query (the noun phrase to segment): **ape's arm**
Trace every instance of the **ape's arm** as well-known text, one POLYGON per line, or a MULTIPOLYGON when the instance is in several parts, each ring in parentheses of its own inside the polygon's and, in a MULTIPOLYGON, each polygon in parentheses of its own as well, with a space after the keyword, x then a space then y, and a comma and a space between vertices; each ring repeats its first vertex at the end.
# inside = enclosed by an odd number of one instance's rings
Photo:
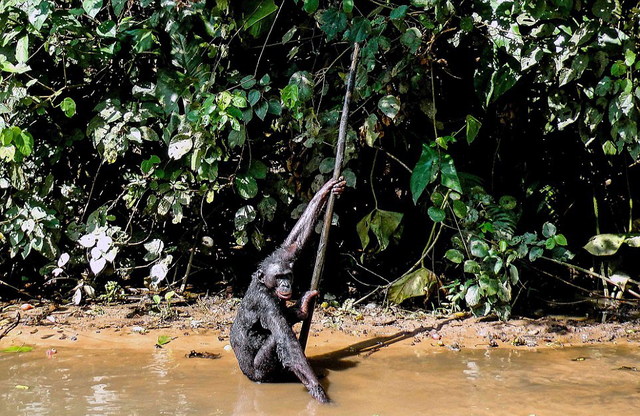
POLYGON ((342 177, 339 179, 331 179, 321 187, 309 203, 301 216, 284 242, 281 247, 287 251, 294 259, 300 250, 304 247, 317 221, 330 193, 339 194, 344 190, 345 182, 342 177))

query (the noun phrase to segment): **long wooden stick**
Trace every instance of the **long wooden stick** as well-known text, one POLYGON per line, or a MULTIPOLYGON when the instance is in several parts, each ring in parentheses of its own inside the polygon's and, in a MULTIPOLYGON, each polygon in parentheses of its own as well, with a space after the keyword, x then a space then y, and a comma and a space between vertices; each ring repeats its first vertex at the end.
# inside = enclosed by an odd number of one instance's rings
MULTIPOLYGON (((355 43, 353 49, 351 65, 348 76, 339 129, 333 178, 337 180, 340 176, 344 157, 349 106, 354 85, 359 49, 359 44, 355 43)), ((333 215, 333 209, 335 201, 335 195, 331 192, 326 208, 323 225, 310 287, 311 291, 318 289, 323 270, 325 259, 326 247, 333 215)), ((300 343, 303 349, 305 349, 310 329, 315 301, 311 301, 309 306, 307 319, 303 322, 299 338, 300 343)))

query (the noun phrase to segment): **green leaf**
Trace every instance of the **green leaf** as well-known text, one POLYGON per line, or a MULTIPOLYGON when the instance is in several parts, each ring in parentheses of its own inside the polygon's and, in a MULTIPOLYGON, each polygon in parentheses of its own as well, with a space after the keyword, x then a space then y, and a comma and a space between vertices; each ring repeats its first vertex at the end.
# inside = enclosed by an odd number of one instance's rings
POLYGON ((407 29, 401 37, 400 42, 407 47, 412 54, 416 54, 421 44, 422 37, 422 33, 417 27, 412 27, 407 29))
POLYGON ((111 0, 111 4, 115 15, 118 16, 120 15, 125 6, 128 1, 129 0, 111 0))
POLYGON ((391 238, 397 231, 403 217, 403 213, 382 210, 378 209, 374 209, 371 213, 366 216, 358 223, 356 228, 364 250, 370 243, 369 232, 373 233, 378 243, 378 248, 376 252, 384 251, 388 247, 391 238))
POLYGON ((420 296, 427 296, 430 294, 437 283, 437 276, 431 271, 425 268, 421 268, 413 272, 403 276, 389 287, 388 296, 389 300, 394 303, 399 304, 408 298, 420 296))
POLYGON ((244 145, 246 138, 246 130, 242 126, 240 130, 236 130, 232 129, 229 131, 228 138, 229 147, 231 148, 240 147, 244 145))
POLYGON ((435 207, 431 206, 433 207, 429 207, 427 212, 429 217, 430 217, 433 222, 441 222, 445 219, 446 215, 444 210, 440 208, 435 207))
POLYGON ((251 90, 248 94, 248 101, 250 106, 254 106, 258 101, 259 100, 261 95, 259 91, 255 90, 251 90))
POLYGON ((517 201, 515 197, 508 195, 504 195, 506 196, 502 196, 499 200, 499 206, 506 210, 513 210, 517 205, 517 201))
POLYGON ((83 0, 82 2, 82 6, 85 12, 92 18, 94 18, 100 10, 102 8, 103 2, 102 0, 83 0))
POLYGON ((408 11, 409 6, 405 5, 403 5, 398 7, 391 11, 390 15, 390 19, 392 20, 396 20, 403 19, 406 15, 407 9, 408 11))
POLYGON ((462 16, 460 20, 460 27, 463 31, 467 32, 471 32, 473 29, 473 19, 469 16, 462 16))
POLYGON ((101 23, 96 30, 99 36, 105 37, 108 38, 114 38, 116 35, 116 24, 114 21, 108 20, 101 23))
POLYGON ((244 199, 250 199, 254 197, 258 194, 258 185, 256 179, 251 176, 247 175, 238 175, 235 180, 235 186, 240 196, 244 199))
POLYGON ((544 237, 549 238, 554 236, 555 235, 557 230, 555 225, 549 222, 545 222, 543 225, 542 229, 542 233, 544 237))
POLYGON ((15 141, 15 145, 17 149, 23 156, 27 156, 31 154, 33 150, 34 144, 34 140, 32 136, 29 132, 25 131, 21 131, 19 135, 15 136, 14 141, 15 141))
POLYGON ((410 180, 410 188, 414 204, 415 204, 425 189, 427 185, 431 183, 435 178, 439 167, 438 162, 438 154, 430 147, 425 142, 422 146, 422 153, 412 172, 410 180))
POLYGON ((354 0, 343 0, 342 4, 343 10, 346 13, 350 13, 353 11, 354 5, 354 0))
POLYGON ((544 251, 542 247, 534 246, 536 247, 532 247, 529 253, 529 262, 533 262, 539 258, 543 255, 544 251))
POLYGON ((463 219, 467 216, 468 212, 468 208, 466 204, 462 201, 460 200, 457 200, 453 201, 453 211, 456 216, 461 219, 463 219))
POLYGON ((378 107, 382 112, 386 116, 392 119, 396 117, 399 112, 400 108, 400 101, 396 96, 388 95, 381 98, 378 103, 378 107))
POLYGON ((345 34, 346 38, 354 42, 362 42, 367 39, 367 38, 371 32, 371 22, 367 18, 361 17, 355 17, 352 21, 352 27, 345 34))
POLYGON ((27 34, 18 40, 16 46, 15 57, 18 64, 25 64, 29 57, 29 38, 27 34))
POLYGON ((318 8, 319 4, 319 0, 304 0, 303 8, 306 12, 310 14, 315 13, 318 8))
POLYGON ((326 33, 327 41, 331 41, 336 37, 338 33, 342 32, 346 29, 347 25, 347 17, 343 12, 336 9, 328 9, 320 16, 321 30, 326 33))
POLYGON ((298 71, 291 75, 289 82, 289 85, 296 85, 298 88, 298 98, 301 102, 305 102, 311 99, 313 95, 313 91, 314 85, 313 75, 307 71, 298 71))
POLYGON ((446 258, 454 263, 459 264, 464 260, 464 255, 458 250, 454 249, 450 249, 445 252, 445 256, 446 258))
POLYGON ((251 176, 257 179, 265 179, 267 175, 268 169, 266 165, 261 161, 257 160, 253 160, 248 172, 251 176))
POLYGON ((234 218, 234 222, 236 230, 244 230, 248 224, 254 221, 257 215, 256 211, 254 207, 250 205, 247 205, 240 208, 236 213, 234 218))
POLYGON ((369 246, 370 240, 369 232, 371 224, 371 219, 375 211, 374 210, 362 218, 356 225, 356 230, 360 240, 363 251, 369 246))
POLYGON ((375 130, 378 120, 377 114, 371 113, 367 118, 364 124, 361 128, 361 131, 364 131, 365 137, 365 141, 368 146, 373 147, 377 138, 379 137, 379 133, 375 130))
POLYGON ((457 192, 462 193, 462 190, 459 178, 455 167, 454 162, 450 155, 446 154, 441 155, 440 163, 441 181, 442 185, 457 192))
POLYGON ((75 101, 71 98, 67 97, 62 100, 60 107, 66 116, 66 117, 71 118, 76 112, 76 105, 75 101))
POLYGON ((269 106, 268 102, 264 101, 262 101, 254 110, 256 115, 262 120, 264 120, 266 116, 269 106))
POLYGON ((554 236, 555 243, 560 246, 566 246, 568 243, 566 237, 562 234, 558 234, 554 236))
POLYGON ((616 61, 614 64, 613 62, 610 72, 611 75, 615 77, 619 77, 625 74, 627 70, 627 66, 621 61, 616 61))
POLYGON ((554 238, 548 238, 544 243, 546 249, 551 250, 556 247, 556 243, 554 238))
POLYGON ((591 254, 595 256, 609 256, 617 253, 617 252, 627 237, 623 234, 600 234, 590 238, 587 244, 583 248, 591 254))
POLYGON ((334 171, 335 165, 335 158, 333 157, 328 157, 324 159, 323 159, 319 166, 319 172, 323 174, 326 174, 334 171))
POLYGON ((466 115, 466 139, 469 145, 474 141, 482 124, 481 122, 471 115, 466 115))
POLYGON ((278 9, 273 0, 260 0, 259 4, 254 10, 252 14, 248 16, 243 26, 245 30, 250 28, 258 23, 273 13, 278 9))
POLYGON ((473 256, 477 257, 482 258, 486 257, 489 253, 489 247, 487 243, 481 240, 472 240, 470 243, 470 251, 473 256))
POLYGON ((162 346, 167 344, 176 338, 168 335, 159 335, 157 341, 157 345, 162 346))
POLYGON ((612 156, 617 154, 618 150, 616 146, 611 140, 607 140, 602 146, 603 152, 605 155, 609 155, 612 156))
POLYGON ((19 346, 11 346, 4 349, 0 350, 0 352, 9 353, 14 353, 29 352, 33 350, 33 347, 25 345, 21 345, 19 346))
POLYGON ((478 262, 474 260, 466 260, 464 264, 464 272, 467 273, 471 273, 475 274, 480 273, 481 269, 481 268, 478 262))
POLYGON ((625 65, 628 65, 626 66, 631 67, 636 61, 636 54, 633 50, 629 49, 628 48, 625 52, 625 65))

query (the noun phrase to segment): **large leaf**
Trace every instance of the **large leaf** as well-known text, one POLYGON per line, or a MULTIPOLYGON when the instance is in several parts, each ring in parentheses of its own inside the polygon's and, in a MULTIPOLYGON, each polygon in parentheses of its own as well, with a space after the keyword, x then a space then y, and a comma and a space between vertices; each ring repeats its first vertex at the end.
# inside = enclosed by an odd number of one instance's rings
POLYGON ((178 134, 172 138, 168 148, 168 154, 171 159, 178 160, 188 153, 193 147, 193 142, 190 136, 186 134, 178 134))
POLYGON ((405 275, 389 287, 388 296, 391 302, 398 304, 411 297, 423 296, 428 295, 432 292, 437 280, 437 276, 431 271, 425 268, 421 268, 413 272, 405 275))
POLYGON ((439 166, 437 153, 425 143, 422 147, 422 153, 413 170, 410 180, 410 188, 414 204, 416 203, 428 184, 434 181, 439 166))
POLYGON ((396 96, 388 95, 381 98, 378 103, 378 107, 383 113, 383 114, 392 119, 396 117, 400 109, 400 101, 396 96))
POLYGON ((82 2, 82 6, 85 11, 90 17, 94 18, 100 10, 102 8, 103 2, 102 0, 83 0, 82 2))
POLYGON ((608 256, 616 253, 624 242, 627 237, 623 234, 598 234, 600 235, 593 236, 583 248, 591 254, 595 256, 608 256))
POLYGON ((474 141, 482 124, 481 122, 471 115, 466 115, 466 141, 470 144, 474 141))
POLYGON ((442 154, 440 161, 441 182, 443 186, 460 193, 462 193, 462 190, 459 178, 455 167, 454 162, 450 155, 446 154, 442 154))
POLYGON ((252 8, 253 12, 248 16, 243 26, 245 30, 248 29, 254 25, 261 21, 273 13, 278 9, 273 0, 260 0, 255 2, 252 8))
POLYGON ((391 238, 398 228, 403 217, 403 213, 375 209, 366 216, 358 223, 356 227, 363 249, 367 248, 370 242, 370 238, 369 233, 373 233, 378 243, 378 248, 376 252, 385 250, 388 246, 391 238))

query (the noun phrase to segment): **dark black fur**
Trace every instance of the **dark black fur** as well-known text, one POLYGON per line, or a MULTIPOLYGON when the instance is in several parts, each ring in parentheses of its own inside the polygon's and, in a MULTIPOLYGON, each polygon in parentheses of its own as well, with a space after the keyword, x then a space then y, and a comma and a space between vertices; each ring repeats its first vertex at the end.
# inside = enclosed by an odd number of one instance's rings
POLYGON ((262 382, 270 382, 282 380, 293 371, 314 398, 323 403, 328 403, 329 399, 310 366, 292 329, 293 324, 306 318, 310 301, 318 295, 317 291, 308 292, 291 308, 286 308, 286 301, 291 295, 291 272, 296 256, 305 244, 320 214, 330 192, 340 194, 344 188, 345 182, 341 179, 328 181, 318 192, 311 201, 282 246, 264 260, 253 275, 251 283, 240 305, 230 333, 230 341, 242 372, 253 381, 262 382))

